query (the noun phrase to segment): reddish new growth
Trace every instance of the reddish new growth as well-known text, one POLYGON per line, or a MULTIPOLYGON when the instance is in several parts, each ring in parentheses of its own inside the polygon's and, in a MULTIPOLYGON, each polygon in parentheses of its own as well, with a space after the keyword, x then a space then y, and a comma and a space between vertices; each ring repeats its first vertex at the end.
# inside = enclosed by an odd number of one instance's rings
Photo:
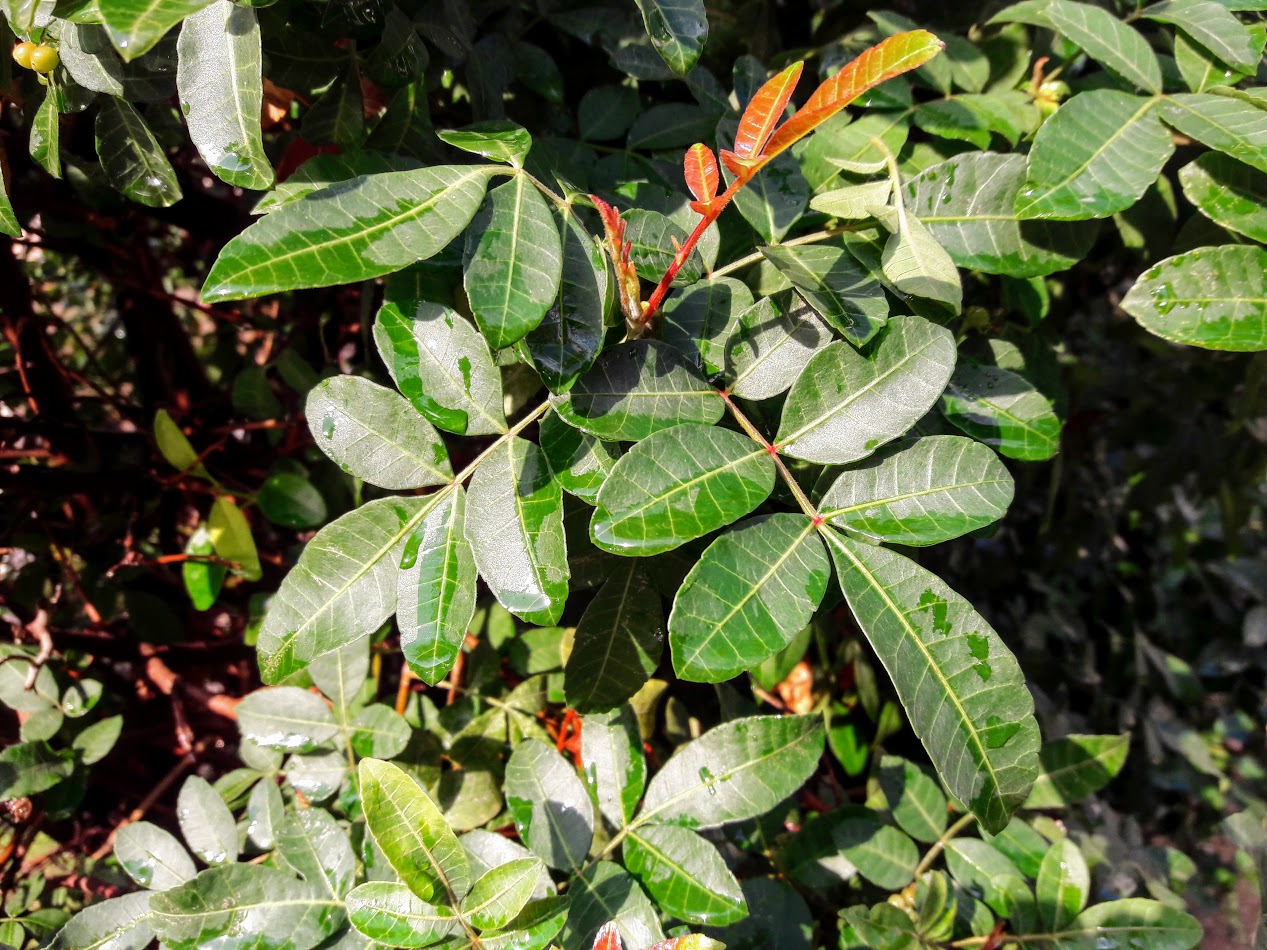
POLYGON ((626 222, 620 216, 619 210, 596 196, 590 196, 601 216, 606 234, 606 249, 615 270, 621 307, 631 337, 638 336, 645 324, 639 277, 630 259, 631 244, 625 238, 626 222))

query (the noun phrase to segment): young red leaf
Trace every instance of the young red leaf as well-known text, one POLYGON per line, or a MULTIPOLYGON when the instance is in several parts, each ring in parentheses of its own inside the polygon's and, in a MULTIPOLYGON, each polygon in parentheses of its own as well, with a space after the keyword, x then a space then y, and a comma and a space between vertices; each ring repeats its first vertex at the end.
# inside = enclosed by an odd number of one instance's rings
POLYGON ((691 208, 700 214, 707 214, 709 205, 716 196, 719 180, 717 162, 712 150, 702 143, 697 143, 690 148, 684 157, 684 177, 689 190, 696 200, 691 203, 691 208))
POLYGON ((635 268, 630 259, 631 245, 625 239, 626 221, 620 217, 620 211, 596 196, 590 195, 591 200, 598 211, 603 222, 606 234, 606 249, 617 277, 617 284, 622 311, 631 327, 639 324, 643 318, 640 282, 635 268))
POLYGON ((610 921, 601 927, 596 936, 593 946, 593 950, 622 950, 622 943, 615 921, 610 921))
POLYGON ((734 153, 741 158, 753 157, 759 154, 782 117, 801 75, 804 63, 796 62, 766 82, 753 97, 742 116, 735 138, 734 153))

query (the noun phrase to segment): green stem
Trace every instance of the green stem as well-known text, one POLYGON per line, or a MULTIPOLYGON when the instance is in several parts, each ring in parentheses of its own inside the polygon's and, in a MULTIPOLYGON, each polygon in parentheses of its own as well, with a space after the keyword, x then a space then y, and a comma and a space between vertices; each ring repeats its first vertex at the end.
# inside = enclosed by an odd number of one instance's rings
POLYGON ((721 396, 732 416, 747 435, 764 447, 773 460, 777 469, 800 508, 816 525, 822 524, 823 518, 793 476, 778 453, 777 446, 770 442, 742 412, 736 405, 728 393, 722 391, 721 396))
POLYGON ((946 844, 968 826, 977 819, 970 813, 964 815, 950 826, 929 849, 915 869, 914 875, 916 879, 930 868, 933 863, 945 848, 946 844))
POLYGON ((516 170, 526 178, 542 193, 562 210, 568 210, 572 207, 570 202, 555 192, 543 182, 521 167, 516 170))
MULTIPOLYGON (((778 246, 784 247, 804 245, 821 242, 851 230, 850 227, 841 226, 836 228, 830 228, 808 234, 782 242, 778 246)), ((727 275, 761 261, 765 257, 761 252, 757 251, 711 272, 710 278, 715 278, 727 275)))

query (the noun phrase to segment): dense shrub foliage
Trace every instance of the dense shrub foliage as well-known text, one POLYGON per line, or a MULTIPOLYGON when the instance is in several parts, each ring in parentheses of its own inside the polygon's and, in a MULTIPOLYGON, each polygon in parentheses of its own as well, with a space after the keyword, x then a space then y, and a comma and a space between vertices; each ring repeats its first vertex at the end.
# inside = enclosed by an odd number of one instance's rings
POLYGON ((4 585, 15 642, 0 653, 0 701, 17 715, 0 767, 8 866, 0 944, 84 948, 668 948, 1194 947, 1204 938, 1249 942, 1267 838, 1262 762, 1267 581, 1261 550, 1267 312, 1267 4, 1248 0, 1168 0, 1145 6, 1026 0, 944 23, 841 3, 561 2, 0 0, 15 53, 0 73, 0 228, 15 241, 0 263, 4 345, 4 585), (138 793, 109 763, 141 763, 163 744, 177 753, 138 793))

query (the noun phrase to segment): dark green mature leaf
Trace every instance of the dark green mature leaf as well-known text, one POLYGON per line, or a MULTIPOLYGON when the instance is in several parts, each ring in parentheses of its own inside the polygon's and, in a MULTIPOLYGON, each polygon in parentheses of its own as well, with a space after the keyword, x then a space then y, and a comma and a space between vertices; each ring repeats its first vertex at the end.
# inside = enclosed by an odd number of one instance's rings
POLYGON ((940 411, 953 425, 1008 457, 1030 461, 1040 461, 1050 458, 1058 451, 1062 426, 1049 401, 1035 386, 1023 377, 1008 370, 964 360, 956 367, 940 403, 940 411))
POLYGON ((606 440, 639 441, 657 431, 684 423, 713 424, 720 420, 725 411, 721 397, 683 358, 673 347, 659 341, 639 340, 621 344, 605 351, 590 370, 576 382, 566 399, 557 400, 553 405, 560 417, 572 425, 598 438, 606 440))
POLYGON ((1177 27, 1224 63, 1246 72, 1253 72, 1261 58, 1261 51, 1255 49, 1247 29, 1226 6, 1215 0, 1162 0, 1141 10, 1142 15, 1159 22, 1168 23, 1177 27))
POLYGON ((208 0, 101 0, 96 4, 112 41, 125 61, 131 61, 152 49, 171 28, 187 17, 196 13, 208 4, 208 0))
POLYGON ((631 556, 649 556, 667 551, 733 522, 758 506, 774 489, 775 463, 764 448, 742 434, 712 426, 687 424, 660 431, 638 443, 616 463, 600 491, 589 532, 596 545, 606 551, 631 556))
POLYGON ((1200 944, 1203 935, 1202 926, 1191 915, 1155 900, 1139 898, 1130 898, 1097 904, 1082 912, 1065 928, 1054 934, 1050 946, 1055 950, 1080 950, 1084 947, 1099 946, 1106 939, 1118 944, 1145 946, 1150 950, 1187 950, 1200 944))
POLYGON ((424 169, 368 175, 330 186, 282 206, 238 235, 222 250, 203 288, 204 300, 242 299, 296 288, 327 286, 378 277, 434 255, 465 229, 482 201, 489 178, 500 170, 493 166, 437 166, 424 169))
POLYGON ((622 452, 619 444, 600 440, 567 424, 554 412, 550 412, 542 420, 539 427, 539 443, 556 478, 564 490, 592 505, 596 502, 598 491, 622 452))
POLYGON ((813 356, 788 395, 776 440, 781 453, 816 463, 845 463, 866 457, 881 445, 902 435, 929 410, 943 391, 956 361, 955 343, 949 331, 917 316, 894 317, 870 358, 863 357, 853 347, 837 341, 813 356))
POLYGON ((75 755, 69 750, 61 749, 53 751, 43 739, 11 745, 0 753, 0 795, 5 800, 30 796, 49 789, 71 776, 75 766, 75 755))
POLYGON ((391 708, 381 704, 373 704, 360 711, 350 723, 349 744, 358 756, 391 759, 401 755, 409 744, 412 732, 408 722, 391 708))
POLYGON ((636 693, 655 671, 663 651, 664 617, 660 597, 645 574, 632 563, 626 561, 621 570, 609 579, 578 620, 572 649, 564 669, 564 688, 567 704, 579 713, 603 712, 616 708, 636 693))
POLYGON ((832 839, 840 853, 861 876, 873 884, 886 890, 897 891, 911 882, 920 854, 911 838, 898 828, 882 823, 872 812, 864 812, 841 820, 832 827, 832 839))
POLYGON ((415 299, 399 285, 389 283, 386 300, 375 321, 374 335, 377 348, 398 388, 425 417, 442 430, 468 435, 488 435, 506 431, 501 376, 482 336, 467 320, 448 307, 415 299))
POLYGON ((725 926, 744 918, 748 913, 741 888, 714 845, 691 830, 671 825, 646 824, 631 833, 623 843, 623 857, 628 870, 641 881, 660 908, 689 923, 725 926))
POLYGON ((84 908, 60 929, 49 945, 49 950, 142 950, 152 942, 155 933, 154 926, 155 913, 150 908, 150 893, 139 892, 102 901, 84 908))
POLYGON ((95 122, 96 148, 103 169, 111 185, 128 197, 142 204, 153 207, 167 207, 181 199, 182 193, 174 171, 153 133, 140 115, 128 101, 114 97, 109 97, 103 100, 95 122))
POLYGON ((926 950, 930 945, 919 939, 916 929, 916 922, 902 909, 887 903, 873 905, 869 910, 862 905, 847 908, 841 911, 842 918, 858 940, 868 947, 882 948, 897 947, 912 950, 926 950))
POLYGON ((1179 177, 1184 195, 1208 218, 1223 227, 1267 244, 1267 175, 1229 156, 1216 152, 1207 152, 1180 170, 1179 177))
POLYGON ((435 900, 455 904, 469 891, 471 883, 468 860, 456 837, 437 806, 412 776, 393 764, 373 759, 360 761, 359 774, 363 809, 370 834, 388 862, 411 891, 425 901, 435 900))
POLYGON ((320 808, 303 808, 287 816, 276 829, 275 848, 285 864, 301 875, 308 883, 320 885, 332 898, 341 899, 347 895, 356 878, 356 859, 349 842, 347 833, 328 812, 320 808))
POLYGON ((1162 103, 1161 110, 1163 118, 1185 135, 1267 173, 1267 109, 1235 97, 1206 93, 1169 95, 1162 103))
POLYGON ((811 307, 797 294, 781 301, 765 297, 742 312, 738 318, 738 326, 726 360, 726 376, 731 394, 745 399, 758 400, 771 398, 785 392, 804 369, 812 356, 832 340, 831 330, 811 307))
POLYGON ((523 164, 532 144, 532 139, 527 130, 515 123, 504 120, 490 120, 459 129, 438 131, 437 136, 443 141, 465 151, 519 167, 523 164))
POLYGON ((888 320, 889 306, 881 284, 843 248, 824 245, 804 245, 791 247, 762 247, 760 252, 788 279, 801 295, 826 321, 859 346, 873 338, 888 320))
POLYGON ((711 379, 723 368, 725 360, 724 348, 731 340, 738 314, 754 303, 752 293, 745 284, 732 278, 722 277, 700 281, 669 298, 659 317, 662 338, 686 356, 692 365, 700 368, 711 379))
POLYGON ((304 410, 316 445, 347 472, 374 485, 390 489, 407 489, 444 484, 452 480, 453 475, 444 443, 426 419, 398 393, 357 376, 336 376, 324 380, 309 391, 304 410))
POLYGON ((906 183, 907 205, 948 253, 956 265, 978 271, 1020 277, 1040 276, 1066 269, 1087 255, 1096 233, 1095 226, 1024 220, 1014 211, 1026 178, 1027 162, 1023 155, 983 152, 957 155, 928 169, 906 183))
POLYGON ((1170 136, 1157 116, 1157 98, 1142 98, 1114 90, 1102 89, 1080 93, 1063 104, 1040 128, 1030 153, 1027 182, 1016 200, 1015 213, 1023 219, 1048 218, 1071 220, 1106 217, 1132 206, 1156 179, 1175 148, 1170 136))
POLYGON ((320 697, 307 690, 288 685, 251 692, 237 707, 238 723, 241 734, 261 746, 287 752, 307 753, 332 740, 339 728, 330 709, 320 697))
POLYGON ((1130 734, 1117 735, 1072 735, 1045 743, 1040 752, 1041 770, 1024 805, 1026 809, 1047 808, 1062 808, 1080 801, 1102 788, 1118 774, 1125 763, 1130 745, 1130 734))
POLYGON ((980 442, 956 436, 930 436, 899 446, 841 474, 820 500, 819 509, 828 521, 878 541, 919 546, 935 544, 966 534, 1000 519, 1012 501, 1014 481, 993 451, 980 442))
POLYGON ((122 827, 117 834, 114 846, 115 857, 128 875, 142 887, 160 891, 179 885, 195 876, 195 866, 189 855, 177 839, 164 829, 145 821, 137 821, 122 827))
POLYGON ((625 86, 603 85, 589 88, 582 97, 578 105, 577 122, 580 137, 585 141, 594 142, 607 141, 618 138, 626 133, 640 111, 640 104, 637 90, 625 86))
POLYGON ((1018 930, 1026 931, 1037 924, 1034 897, 1032 891, 1011 860, 983 840, 962 838, 948 843, 945 853, 948 870, 960 886, 972 893, 979 894, 984 904, 1001 917, 1007 917, 1018 930))
POLYGON ((515 174, 512 179, 489 192, 466 237, 464 285, 475 320, 493 351, 512 345, 540 324, 558 291, 563 263, 559 230, 543 196, 524 174, 515 174))
MULTIPOLYGON (((272 523, 299 530, 319 527, 327 521, 328 510, 325 500, 320 491, 305 475, 290 471, 273 471, 260 487, 256 497, 261 511, 272 523)), ((212 563, 211 567, 223 567, 212 563)))
POLYGON ((699 59, 708 34, 708 25, 703 0, 636 0, 652 43, 667 65, 679 76, 685 76, 699 59))
POLYGON ((359 67, 356 60, 349 59, 335 80, 312 104, 303 117, 300 129, 304 140, 320 146, 334 146, 342 150, 354 151, 361 147, 366 135, 365 104, 359 67))
POLYGON ((476 607, 477 568, 466 534, 466 494, 459 485, 432 509, 414 531, 403 552, 398 583, 397 621, 400 631, 402 652, 410 668, 429 686, 438 683, 450 670, 460 651, 476 607))
POLYGON ((222 0, 218 0, 186 19, 181 27, 178 45, 179 63, 177 81, 183 113, 195 146, 211 171, 230 184, 250 189, 267 189, 274 181, 273 171, 263 148, 260 118, 263 103, 260 31, 254 8, 222 0))
POLYGON ((824 746, 824 733, 820 716, 751 716, 716 727, 698 738, 680 747, 650 782, 636 825, 652 821, 703 829, 760 816, 796 791, 815 770, 824 746))
POLYGON ((830 564, 811 518, 802 514, 780 513, 751 519, 715 540, 689 572, 677 594, 668 625, 676 675, 688 681, 721 682, 755 666, 787 645, 808 623, 824 595, 830 575, 830 564))
POLYGON ((1143 273, 1121 302, 1121 307, 1150 332, 1173 342, 1217 350, 1252 351, 1267 349, 1267 251, 1259 246, 1227 246, 1199 248, 1164 260, 1143 273))
POLYGON ((1014 655, 971 605, 930 572, 892 551, 862 544, 830 531, 825 533, 845 598, 895 685, 911 723, 952 794, 968 804, 985 829, 995 833, 1007 824, 1009 815, 1026 799, 1037 772, 1039 739, 1032 700, 1014 655))
POLYGON ((946 798, 937 782, 912 762, 893 756, 884 756, 881 760, 878 778, 890 813, 901 828, 915 839, 924 842, 935 842, 946 829, 948 816, 946 798))
POLYGON ((549 746, 537 739, 528 739, 517 744, 507 764, 504 791, 508 807, 514 819, 522 841, 551 868, 572 871, 580 869, 589 851, 594 833, 594 811, 588 793, 570 763, 549 746))
MULTIPOLYGON (((738 192, 734 199, 734 205, 762 239, 769 243, 780 241, 806 211, 811 190, 791 152, 781 154, 765 164, 755 178, 738 192)), ((727 181, 734 180, 727 171, 727 181)))
MULTIPOLYGON (((686 243, 687 233, 668 216, 657 211, 635 208, 621 215, 626 221, 626 239, 630 245, 630 257, 639 276, 648 281, 658 282, 673 261, 677 248, 686 243)), ((703 273, 703 264, 698 246, 683 263, 674 284, 689 284, 699 280, 703 273)))
POLYGON ((462 900, 461 911, 475 928, 483 931, 507 926, 523 908, 532 895, 543 869, 543 863, 537 857, 525 857, 506 862, 493 868, 476 880, 467 896, 462 900))
POLYGON ((634 878, 618 865, 605 861, 600 861, 587 868, 569 885, 570 907, 566 926, 559 940, 564 950, 591 950, 600 927, 613 921, 627 947, 648 947, 664 938, 656 909, 634 878))
POLYGON ((473 477, 469 489, 470 505, 465 529, 479 572, 500 602, 513 613, 532 623, 548 625, 558 622, 567 598, 569 571, 563 528, 562 489, 550 473, 544 454, 535 444, 517 438, 508 440, 485 459, 473 477))
POLYGON ((1148 92, 1159 93, 1162 87, 1161 69, 1156 56, 1144 38, 1133 28, 1105 10, 1087 3, 1074 2, 1070 0, 1048 0, 1042 10, 1044 16, 1054 29, 1066 36, 1102 65, 1131 84, 1148 92))
POLYGON ((1048 931, 1055 932, 1063 929, 1071 923, 1085 907, 1090 887, 1090 875, 1085 859, 1073 841, 1066 838, 1053 844, 1042 861, 1036 884, 1036 899, 1041 922, 1048 931))
POLYGON ((617 830, 624 827, 632 818, 645 787, 646 765, 637 719, 631 707, 625 704, 613 713, 585 715, 581 736, 581 756, 585 766, 583 777, 590 789, 601 815, 617 830))
POLYGON ((697 141, 711 137, 716 123, 717 115, 715 110, 688 103, 661 103, 651 107, 637 116, 628 130, 627 145, 628 149, 676 149, 685 148, 697 141))
POLYGON ((460 924, 454 912, 449 907, 432 905, 420 899, 403 884, 384 882, 371 882, 360 885, 347 895, 346 903, 348 916, 356 930, 373 940, 391 947, 418 948, 430 945, 461 931, 460 924))
POLYGON ((270 603, 257 642, 264 682, 275 683, 306 666, 314 658, 374 632, 396 609, 396 573, 404 545, 429 509, 441 499, 442 494, 423 497, 376 499, 328 524, 308 544, 270 603))
POLYGON ((241 946, 266 946, 280 950, 311 950, 344 925, 343 902, 333 898, 319 885, 303 882, 276 868, 250 864, 234 864, 208 869, 186 883, 152 897, 153 927, 163 945, 174 950, 197 950, 208 945, 241 946))
POLYGON ((237 860, 239 851, 236 825, 230 811, 218 793, 206 780, 198 776, 190 776, 183 784, 177 800, 177 816, 185 842, 197 857, 209 865, 230 865, 237 860))

